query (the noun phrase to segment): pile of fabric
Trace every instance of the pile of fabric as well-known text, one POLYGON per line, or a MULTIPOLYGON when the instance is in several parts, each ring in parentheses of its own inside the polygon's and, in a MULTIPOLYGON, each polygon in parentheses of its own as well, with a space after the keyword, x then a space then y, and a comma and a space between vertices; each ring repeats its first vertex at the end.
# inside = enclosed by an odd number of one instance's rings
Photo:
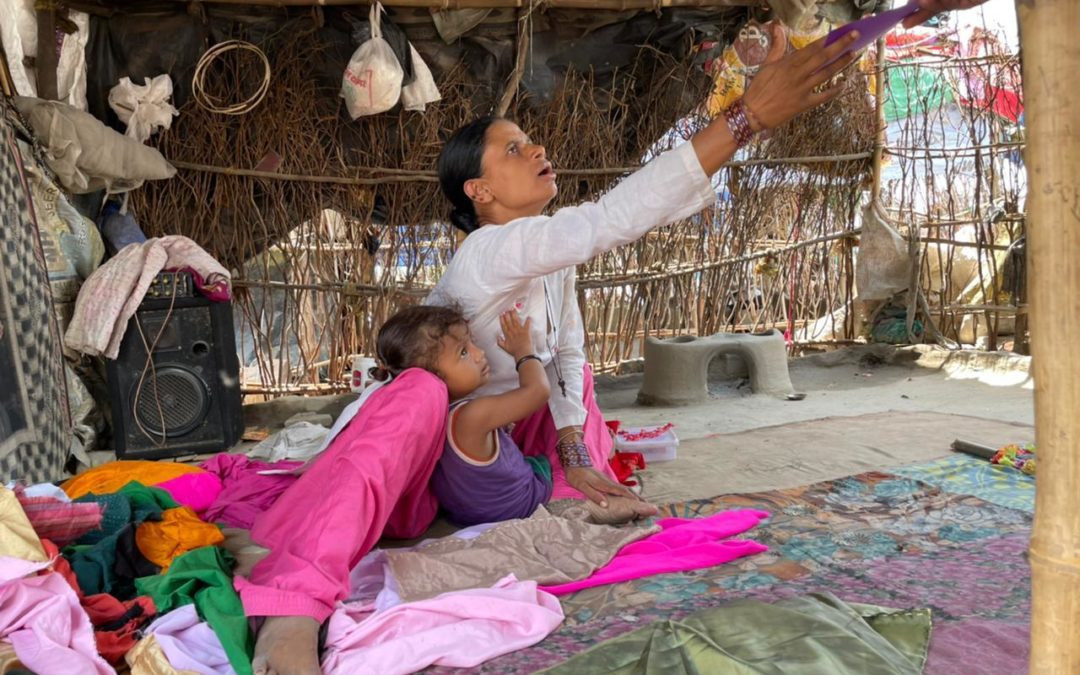
POLYGON ((60 485, 13 485, 0 491, 0 660, 12 658, 34 673, 112 673, 126 663, 134 673, 165 675, 179 671, 220 674, 249 673, 254 640, 233 583, 234 558, 223 547, 222 524, 246 524, 295 478, 276 476, 247 476, 260 469, 296 466, 250 462, 243 456, 222 455, 199 467, 165 462, 121 461, 94 468, 60 485))

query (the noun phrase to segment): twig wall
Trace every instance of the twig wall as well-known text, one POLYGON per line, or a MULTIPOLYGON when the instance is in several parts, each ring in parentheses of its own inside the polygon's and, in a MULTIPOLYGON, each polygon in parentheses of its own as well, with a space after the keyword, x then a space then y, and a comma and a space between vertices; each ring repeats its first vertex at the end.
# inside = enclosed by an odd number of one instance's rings
MULTIPOLYGON (((132 206, 154 234, 180 233, 193 237, 236 271, 239 344, 247 392, 268 395, 345 389, 350 356, 371 353, 379 324, 400 307, 417 302, 436 280, 456 245, 432 169, 442 141, 452 129, 495 105, 499 93, 477 88, 455 70, 439 80, 443 101, 422 113, 395 113, 349 121, 309 74, 321 47, 302 31, 284 31, 263 47, 273 65, 274 78, 265 102, 249 115, 223 119, 190 105, 158 145, 180 170, 175 180, 143 187, 132 206)), ((877 112, 866 75, 854 73, 839 100, 800 118, 732 162, 716 176, 716 207, 597 258, 579 269, 579 298, 586 316, 588 357, 598 372, 613 371, 639 356, 645 337, 781 327, 798 347, 806 343, 844 344, 864 336, 852 304, 861 207, 867 199, 873 174, 877 112)), ((1018 70, 1016 60, 997 57, 905 65, 904 78, 889 75, 895 64, 885 64, 883 89, 896 100, 913 75, 933 85, 905 98, 907 125, 890 124, 881 172, 882 201, 913 232, 924 231, 921 281, 931 301, 931 318, 950 338, 986 338, 992 348, 1019 311, 1002 269, 1006 251, 1023 233, 1021 173, 1010 161, 1023 139, 1011 137, 990 105, 936 106, 940 90, 961 91, 975 81, 997 81, 1018 70)), ((600 92, 588 73, 568 73, 551 102, 513 100, 509 114, 545 145, 561 175, 559 206, 595 197, 644 159, 687 137, 705 121, 692 116, 711 84, 688 62, 651 54, 600 92)), ((257 64, 238 60, 207 83, 212 89, 256 77, 257 64)))

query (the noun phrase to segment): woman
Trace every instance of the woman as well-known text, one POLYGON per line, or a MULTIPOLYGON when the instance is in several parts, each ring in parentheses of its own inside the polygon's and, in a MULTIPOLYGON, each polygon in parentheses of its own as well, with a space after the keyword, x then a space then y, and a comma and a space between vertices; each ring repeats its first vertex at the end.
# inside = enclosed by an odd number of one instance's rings
MULTIPOLYGON (((471 160, 472 171, 447 172, 462 179, 459 191, 449 185, 458 224, 478 226, 466 239, 433 300, 454 294, 471 307, 475 330, 492 339, 496 333, 485 312, 508 301, 533 319, 540 345, 547 343, 547 368, 553 381, 550 419, 534 417, 514 431, 550 438, 544 423, 557 427, 556 448, 544 448, 563 468, 563 489, 579 491, 599 505, 610 497, 630 498, 597 468, 605 466, 602 447, 590 433, 598 422, 583 359, 573 352, 582 338, 567 333, 581 328, 570 281, 573 265, 609 248, 632 241, 649 229, 694 213, 714 199, 709 179, 753 133, 778 126, 838 94, 836 88, 821 88, 856 57, 846 56, 823 68, 852 44, 854 34, 827 48, 823 39, 783 57, 778 46, 750 85, 742 103, 695 136, 691 142, 654 160, 595 203, 564 209, 549 218, 539 215, 556 193, 554 175, 543 151, 510 122, 490 121, 473 127, 472 134, 483 138, 478 167, 471 160), (476 270, 488 266, 499 269, 489 276, 476 270), (470 204, 477 222, 467 223, 470 204)), ((318 627, 348 593, 349 571, 385 532, 414 537, 434 518, 435 504, 426 486, 444 444, 447 398, 445 385, 428 373, 412 368, 378 391, 310 469, 256 524, 251 538, 271 551, 246 580, 236 579, 247 616, 268 617, 259 632, 253 665, 257 675, 319 674, 317 647, 318 627)), ((939 11, 977 5, 980 0, 919 0, 927 10, 939 11)), ((491 363, 505 378, 513 369, 491 363)))
MULTIPOLYGON (((427 303, 457 305, 465 312, 476 344, 488 354, 491 376, 478 395, 500 394, 516 386, 515 362, 497 348, 500 315, 511 308, 532 322, 534 343, 550 380, 550 406, 515 425, 511 435, 525 453, 547 455, 553 467, 553 499, 586 498, 604 510, 612 505, 612 522, 626 515, 653 515, 656 510, 616 483, 608 462, 612 445, 592 392, 592 379, 585 360, 583 322, 575 293, 575 266, 619 245, 634 241, 651 229, 697 213, 716 202, 710 177, 757 133, 779 125, 800 111, 834 97, 839 90, 812 91, 852 61, 847 57, 818 72, 823 54, 838 54, 847 43, 825 49, 820 46, 796 54, 786 71, 764 68, 743 98, 684 146, 663 154, 595 202, 562 209, 550 216, 541 215, 557 193, 556 174, 543 149, 512 122, 494 117, 484 117, 458 130, 447 142, 438 162, 442 190, 452 204, 451 222, 466 235, 427 303), (773 86, 796 73, 803 75, 801 96, 793 96, 773 86)), ((774 35, 772 61, 777 61, 787 45, 782 33, 774 35)))

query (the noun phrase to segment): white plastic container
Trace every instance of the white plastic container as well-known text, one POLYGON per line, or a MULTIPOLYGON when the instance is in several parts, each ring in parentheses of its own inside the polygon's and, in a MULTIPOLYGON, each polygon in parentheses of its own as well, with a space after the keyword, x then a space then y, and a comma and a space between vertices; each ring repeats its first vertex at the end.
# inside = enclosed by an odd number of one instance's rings
POLYGON ((351 390, 356 393, 360 393, 365 389, 372 379, 369 374, 369 370, 377 365, 375 358, 360 356, 354 356, 352 363, 352 373, 350 385, 351 390))
POLYGON ((629 435, 637 434, 643 431, 654 430, 659 427, 628 427, 615 434, 615 447, 617 451, 642 453, 646 463, 672 461, 676 459, 679 441, 672 427, 656 437, 631 441, 624 438, 622 431, 629 435))

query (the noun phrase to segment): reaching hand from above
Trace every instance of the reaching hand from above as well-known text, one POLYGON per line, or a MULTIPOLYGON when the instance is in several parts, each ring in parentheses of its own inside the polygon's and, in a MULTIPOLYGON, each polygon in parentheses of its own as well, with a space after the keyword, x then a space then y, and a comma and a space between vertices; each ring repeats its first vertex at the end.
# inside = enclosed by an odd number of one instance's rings
POLYGON ((938 14, 945 11, 970 9, 982 4, 987 0, 919 0, 920 10, 908 17, 903 22, 904 28, 911 28, 921 24, 938 14))

